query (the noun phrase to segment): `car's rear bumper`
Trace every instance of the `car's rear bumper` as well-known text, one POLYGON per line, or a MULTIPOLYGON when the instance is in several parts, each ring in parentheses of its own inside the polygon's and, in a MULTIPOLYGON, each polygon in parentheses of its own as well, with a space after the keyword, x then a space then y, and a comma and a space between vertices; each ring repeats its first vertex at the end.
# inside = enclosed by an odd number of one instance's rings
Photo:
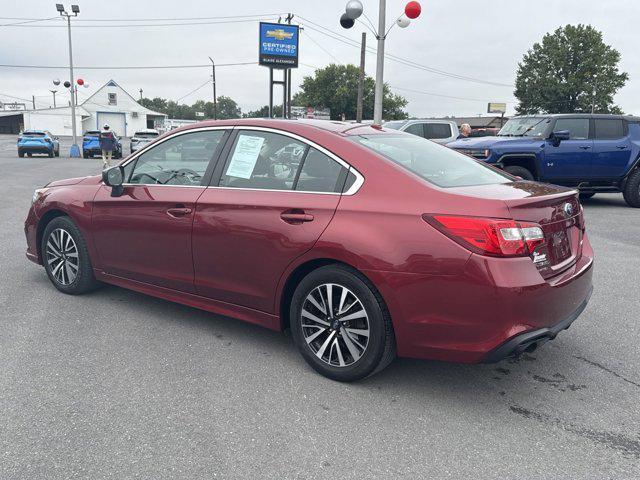
POLYGON ((47 154, 53 152, 54 152, 54 146, 45 146, 47 145, 36 146, 30 145, 32 146, 20 146, 19 144, 18 149, 19 151, 27 153, 38 153, 47 154))
POLYGON ((458 275, 428 275, 373 271, 364 272, 380 291, 387 304, 393 322, 399 356, 478 364, 492 358, 511 354, 527 340, 554 336, 568 320, 574 321, 586 305, 592 290, 593 251, 585 234, 583 242, 582 255, 574 265, 559 275, 545 280, 529 258, 502 259, 471 255, 463 271, 458 275))

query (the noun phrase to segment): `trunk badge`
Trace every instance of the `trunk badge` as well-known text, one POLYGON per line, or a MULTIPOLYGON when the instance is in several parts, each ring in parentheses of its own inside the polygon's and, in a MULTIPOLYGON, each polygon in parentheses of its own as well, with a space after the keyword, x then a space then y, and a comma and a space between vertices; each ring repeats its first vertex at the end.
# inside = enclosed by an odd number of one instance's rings
POLYGON ((566 217, 568 217, 572 216, 573 212, 573 207, 571 203, 565 203, 563 207, 563 211, 566 217))

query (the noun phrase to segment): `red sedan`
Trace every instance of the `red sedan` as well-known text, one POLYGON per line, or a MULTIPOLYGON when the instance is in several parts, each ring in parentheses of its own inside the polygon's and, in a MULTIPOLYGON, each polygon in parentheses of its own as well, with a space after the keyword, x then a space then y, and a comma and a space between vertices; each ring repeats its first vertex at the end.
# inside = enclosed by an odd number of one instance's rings
POLYGON ((585 232, 583 213, 575 190, 522 180, 420 137, 380 127, 321 121, 235 120, 198 124, 170 132, 99 176, 56 181, 36 191, 25 225, 29 259, 44 266, 53 286, 67 294, 82 294, 105 282, 279 330, 290 328, 301 355, 316 371, 343 382, 360 379, 384 368, 396 356, 464 362, 490 362, 533 350, 568 327, 584 309, 591 293, 593 252, 585 232))

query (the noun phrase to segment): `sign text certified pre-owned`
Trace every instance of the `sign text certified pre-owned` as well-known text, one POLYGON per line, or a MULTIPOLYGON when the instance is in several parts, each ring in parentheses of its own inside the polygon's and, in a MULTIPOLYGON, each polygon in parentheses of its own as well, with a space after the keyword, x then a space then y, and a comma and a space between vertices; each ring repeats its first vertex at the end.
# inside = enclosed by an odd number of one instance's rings
POLYGON ((299 31, 297 25, 293 25, 273 23, 265 23, 261 22, 259 28, 259 64, 276 68, 297 68, 298 64, 298 45, 299 31))

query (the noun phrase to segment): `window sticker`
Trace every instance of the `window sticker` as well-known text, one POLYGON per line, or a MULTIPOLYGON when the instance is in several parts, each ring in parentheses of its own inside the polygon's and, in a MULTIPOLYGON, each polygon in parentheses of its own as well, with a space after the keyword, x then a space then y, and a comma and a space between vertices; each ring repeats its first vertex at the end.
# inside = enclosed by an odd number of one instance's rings
POLYGON ((265 138, 256 136, 240 135, 237 142, 236 147, 227 170, 226 175, 228 176, 246 179, 250 179, 265 140, 265 138))

